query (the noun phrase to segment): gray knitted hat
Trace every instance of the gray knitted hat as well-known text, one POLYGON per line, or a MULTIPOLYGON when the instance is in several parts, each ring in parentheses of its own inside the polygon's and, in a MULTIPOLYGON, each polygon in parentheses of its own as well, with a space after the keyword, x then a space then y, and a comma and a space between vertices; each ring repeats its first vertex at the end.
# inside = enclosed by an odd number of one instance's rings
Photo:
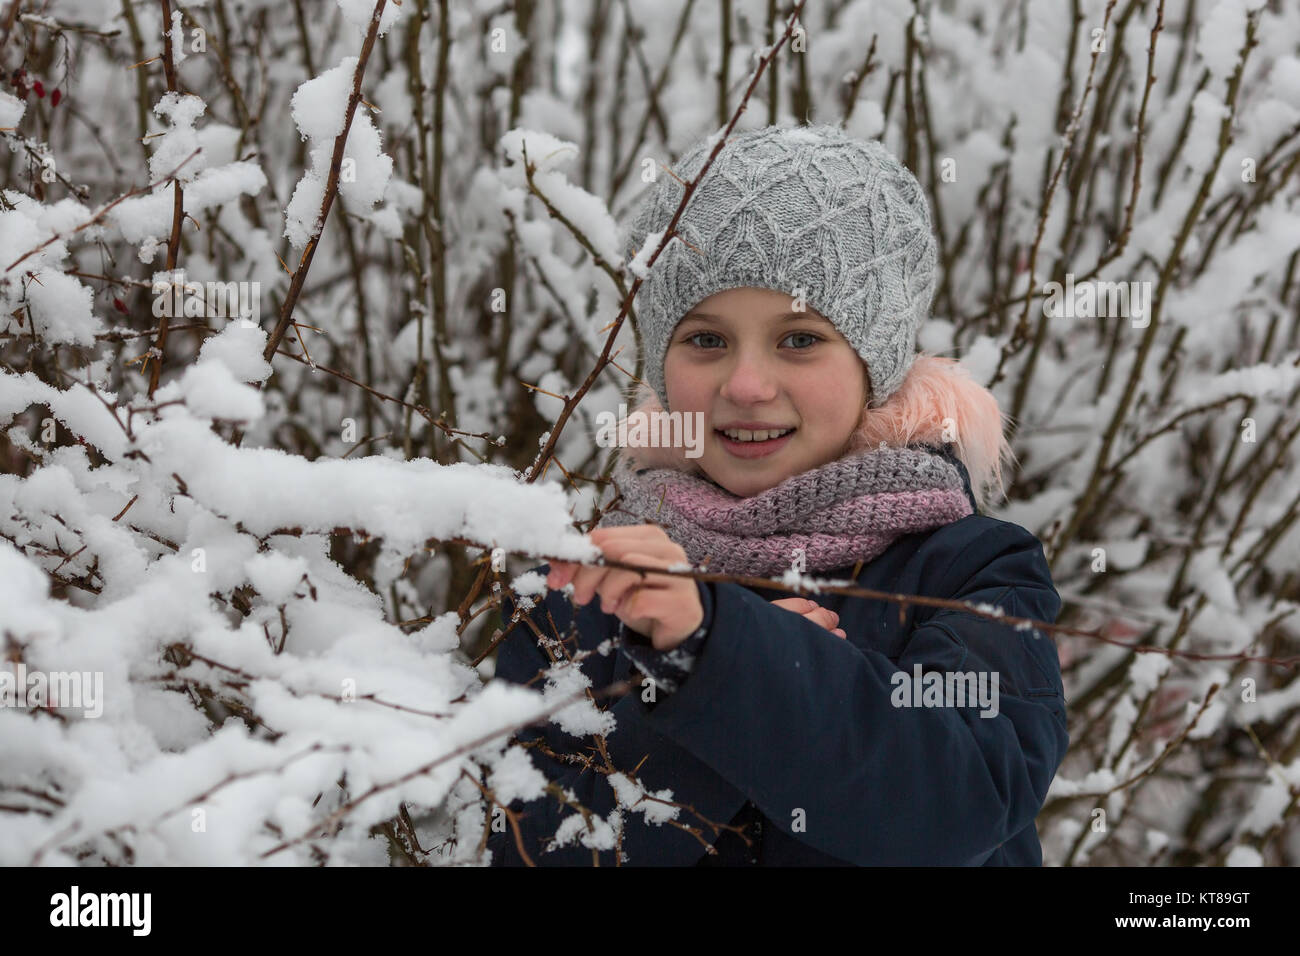
MULTIPOLYGON (((679 320, 704 298, 723 290, 745 287, 767 288, 797 296, 832 323, 863 359, 871 377, 871 407, 881 405, 902 384, 914 357, 917 330, 929 311, 936 278, 936 248, 927 200, 916 178, 880 142, 856 140, 834 124, 805 127, 767 127, 731 135, 676 223, 676 235, 649 270, 635 300, 648 380, 667 410, 664 363, 669 340, 679 320)), ((622 244, 629 263, 650 236, 657 243, 686 191, 673 175, 662 174, 638 210, 622 244)), ((673 169, 683 182, 692 181, 717 141, 708 138, 690 148, 673 169)))

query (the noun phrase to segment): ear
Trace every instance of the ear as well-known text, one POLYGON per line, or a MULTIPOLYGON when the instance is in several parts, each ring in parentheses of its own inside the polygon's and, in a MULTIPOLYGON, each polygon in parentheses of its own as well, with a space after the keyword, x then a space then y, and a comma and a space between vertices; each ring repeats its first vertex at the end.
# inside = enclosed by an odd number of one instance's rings
POLYGON ((968 368, 955 359, 921 354, 916 357, 901 387, 878 408, 865 408, 846 451, 852 455, 878 447, 881 442, 896 448, 919 442, 941 445, 952 440, 957 456, 968 469, 974 494, 982 506, 1000 501, 1004 495, 1003 474, 1015 458, 1005 438, 1005 417, 992 393, 972 379, 968 368))

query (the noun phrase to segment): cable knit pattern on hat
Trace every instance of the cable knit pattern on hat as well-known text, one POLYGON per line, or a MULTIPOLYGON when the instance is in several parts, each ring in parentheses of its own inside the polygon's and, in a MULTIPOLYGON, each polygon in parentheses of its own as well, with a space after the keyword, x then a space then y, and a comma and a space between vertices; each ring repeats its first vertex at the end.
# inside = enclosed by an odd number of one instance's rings
MULTIPOLYGON (((705 297, 732 288, 765 288, 787 293, 827 318, 862 357, 870 373, 873 407, 885 402, 904 380, 914 355, 917 330, 928 314, 935 285, 937 256, 928 203, 917 179, 879 142, 857 140, 833 124, 807 127, 767 127, 731 135, 692 196, 671 239, 645 277, 636 297, 637 323, 643 339, 646 379, 668 409, 663 369, 669 338, 680 319, 705 297)), ((697 175, 715 144, 707 139, 693 146, 673 169, 678 178, 664 173, 640 208, 623 243, 629 262, 647 242, 657 243, 679 205, 687 183, 697 175)))

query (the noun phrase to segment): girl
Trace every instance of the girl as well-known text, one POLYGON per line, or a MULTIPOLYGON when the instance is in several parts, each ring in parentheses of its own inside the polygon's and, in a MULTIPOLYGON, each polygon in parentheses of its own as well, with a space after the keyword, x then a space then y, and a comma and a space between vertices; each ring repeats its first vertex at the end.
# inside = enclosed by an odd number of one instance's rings
MULTIPOLYGON (((984 603, 1012 615, 1053 622, 1061 606, 1040 543, 1027 529, 979 513, 1002 494, 1002 467, 1011 460, 996 400, 955 361, 916 353, 916 336, 933 294, 936 257, 928 206, 918 183, 883 146, 823 127, 757 129, 731 137, 703 177, 637 296, 648 385, 634 416, 666 410, 696 415, 706 436, 700 457, 686 458, 681 448, 627 449, 613 475, 618 495, 590 537, 606 557, 645 568, 695 567, 748 579, 805 572, 879 590, 984 603)), ((637 688, 610 705, 615 727, 592 748, 554 723, 519 733, 534 763, 560 789, 514 806, 520 825, 492 828, 492 864, 779 865, 1042 865, 1034 821, 1068 745, 1061 671, 1051 638, 968 612, 829 594, 810 600, 767 588, 558 562, 543 567, 550 593, 500 644, 496 676, 527 684, 555 660, 575 657, 595 689, 627 678, 637 688), (618 835, 608 821, 622 807, 618 835), (598 650, 611 637, 618 654, 598 650)), ((652 252, 714 144, 703 141, 660 183, 633 222, 627 251, 652 252)))

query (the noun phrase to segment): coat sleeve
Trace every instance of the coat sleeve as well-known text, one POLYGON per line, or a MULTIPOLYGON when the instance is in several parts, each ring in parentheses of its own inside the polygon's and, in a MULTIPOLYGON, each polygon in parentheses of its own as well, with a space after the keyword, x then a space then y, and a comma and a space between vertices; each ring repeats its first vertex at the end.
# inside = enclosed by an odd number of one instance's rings
MULTIPOLYGON (((628 771, 646 759, 673 788, 676 797, 698 807, 709 819, 729 820, 744 798, 703 764, 670 741, 648 730, 636 709, 643 695, 635 688, 608 707, 617 725, 607 740, 610 755, 619 771, 628 771)), ((560 848, 546 849, 561 825, 574 826, 576 812, 549 793, 535 800, 512 802, 510 809, 519 815, 519 836, 506 820, 503 829, 489 829, 488 849, 492 852, 491 866, 526 866, 517 846, 520 839, 531 861, 537 866, 615 866, 615 849, 583 845, 581 835, 560 848)), ((580 754, 595 757, 590 738, 578 738, 550 721, 516 730, 515 739, 527 746, 532 764, 551 782, 559 785, 585 808, 606 819, 619 802, 606 774, 552 757, 533 744, 540 743, 555 754, 580 754)), ((624 849, 635 862, 652 854, 656 860, 690 860, 698 855, 693 837, 668 828, 667 824, 647 824, 639 811, 624 811, 624 849)), ((553 627, 563 633, 573 621, 588 637, 585 647, 598 643, 590 635, 615 635, 616 618, 601 612, 597 601, 575 610, 561 592, 552 591, 526 614, 543 634, 553 638, 553 627)), ((525 685, 551 665, 530 627, 522 620, 498 646, 495 677, 525 685)), ((641 657, 660 669, 662 693, 673 683, 661 657, 651 649, 641 657)), ((515 610, 508 590, 502 598, 503 620, 509 621, 515 610)), ((540 680, 529 686, 542 690, 540 680)))
POLYGON ((628 627, 620 619, 618 629, 620 651, 645 675, 657 685, 657 689, 670 693, 676 690, 687 678, 693 669, 709 630, 711 593, 699 584, 701 604, 704 610, 704 623, 691 635, 674 648, 664 651, 655 649, 651 639, 628 627))
MULTIPOLYGON (((642 706, 647 724, 694 754, 749 797, 775 825, 824 853, 860 865, 979 865, 1003 842, 1033 823, 1069 744, 1058 656, 1051 637, 963 611, 916 608, 913 626, 896 659, 868 647, 866 636, 850 633, 848 641, 734 583, 709 583, 713 598, 711 628, 690 676, 675 693, 642 706), (901 680, 933 671, 983 673, 999 677, 997 707, 899 706, 901 680)), ((1061 606, 1039 541, 1027 530, 1006 522, 959 551, 940 579, 942 596, 1000 606, 1006 614, 1053 622, 1061 606)))

